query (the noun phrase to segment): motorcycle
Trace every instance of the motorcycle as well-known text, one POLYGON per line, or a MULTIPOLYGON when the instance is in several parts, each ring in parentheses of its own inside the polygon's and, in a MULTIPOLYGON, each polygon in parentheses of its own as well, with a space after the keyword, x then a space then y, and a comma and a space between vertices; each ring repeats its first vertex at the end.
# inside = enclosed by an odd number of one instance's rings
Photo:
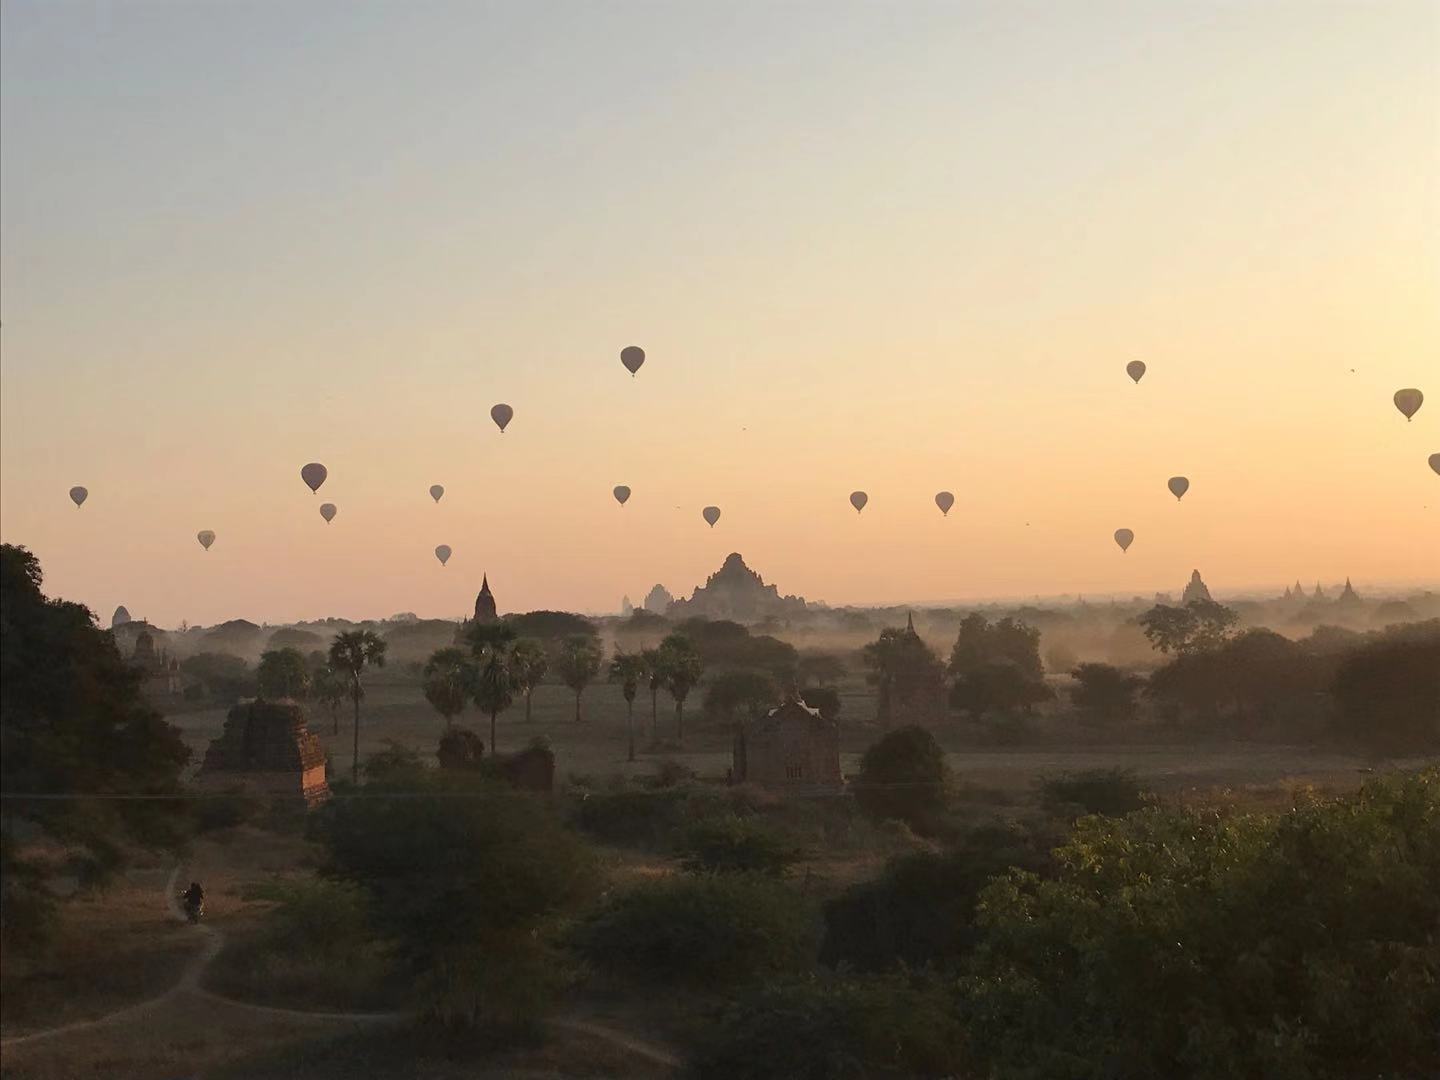
POLYGON ((182 893, 182 898, 185 915, 190 924, 197 924, 204 912, 204 898, 193 898, 182 893))

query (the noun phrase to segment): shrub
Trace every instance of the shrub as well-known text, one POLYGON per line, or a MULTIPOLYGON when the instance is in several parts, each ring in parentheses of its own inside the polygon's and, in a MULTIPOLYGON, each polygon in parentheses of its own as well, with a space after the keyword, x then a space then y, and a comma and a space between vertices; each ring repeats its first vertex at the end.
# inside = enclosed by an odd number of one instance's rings
POLYGON ((1042 777, 1037 783, 1042 805, 1051 814, 1061 817, 1076 817, 1088 814, 1122 816, 1146 806, 1150 798, 1139 783, 1133 770, 1116 768, 1067 772, 1051 777, 1042 777))
POLYGON ((902 820, 921 833, 932 831, 943 808, 947 773, 943 751, 929 731, 917 726, 899 728, 885 735, 865 752, 854 787, 856 800, 864 811, 876 818, 893 818, 902 820))
POLYGON ((1440 751, 1440 623, 1434 622, 1417 627, 1400 628, 1409 634, 1397 634, 1358 649, 1341 664, 1334 680, 1334 691, 1339 707, 1338 724, 1343 734, 1377 752, 1440 751))
POLYGON ((648 882, 612 897, 575 928, 571 939, 579 955, 600 971, 645 982, 703 984, 732 983, 755 977, 797 972, 807 966, 814 957, 815 929, 811 911, 799 896, 778 882, 747 873, 674 877, 648 882))
POLYGON ((390 947, 375 931, 364 892, 351 884, 322 880, 270 883, 248 890, 246 898, 276 901, 276 906, 266 913, 257 933, 239 937, 229 945, 210 973, 209 980, 219 992, 271 1002, 284 1001, 301 1007, 370 1008, 387 1004, 396 976, 390 947))
POLYGON ((967 1001, 967 1027, 983 1066, 978 1074, 1000 1077, 1120 1078, 1161 1076, 1335 1079, 1434 1075, 1440 1063, 1434 1020, 1440 1013, 1440 888, 1440 768, 1371 782, 1354 795, 1269 816, 1152 808, 1121 818, 1086 818, 1057 854, 1060 869, 1051 881, 1018 871, 996 880, 981 895, 980 918, 985 934, 973 972, 962 984, 967 1001))
POLYGON ((1010 827, 996 826, 972 830, 955 850, 942 853, 919 852, 892 858, 878 878, 854 885, 824 905, 825 930, 820 951, 820 963, 862 972, 881 972, 898 968, 954 968, 972 950, 980 934, 974 923, 977 897, 992 878, 1014 867, 1041 872, 1049 867, 1050 838, 1010 827))
POLYGON ((950 1077, 963 1075, 963 1032, 955 1012, 953 998, 935 984, 896 976, 861 978, 818 978, 755 990, 728 1008, 718 1025, 703 1037, 692 1057, 693 1074, 701 1080, 768 1080, 777 1076, 796 1080, 868 1080, 875 1077, 950 1077))
POLYGON ((778 830, 755 820, 731 815, 725 817, 702 820, 689 826, 679 850, 683 868, 691 872, 732 872, 747 871, 782 877, 803 853, 778 830))

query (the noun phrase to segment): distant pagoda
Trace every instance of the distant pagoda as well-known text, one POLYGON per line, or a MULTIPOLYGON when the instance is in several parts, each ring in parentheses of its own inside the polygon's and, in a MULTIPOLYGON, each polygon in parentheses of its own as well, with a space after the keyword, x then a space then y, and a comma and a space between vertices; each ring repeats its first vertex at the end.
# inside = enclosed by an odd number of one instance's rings
POLYGON ((498 621, 497 605, 488 584, 488 575, 482 575, 482 586, 476 598, 474 610, 474 622, 478 624, 488 624, 498 621))

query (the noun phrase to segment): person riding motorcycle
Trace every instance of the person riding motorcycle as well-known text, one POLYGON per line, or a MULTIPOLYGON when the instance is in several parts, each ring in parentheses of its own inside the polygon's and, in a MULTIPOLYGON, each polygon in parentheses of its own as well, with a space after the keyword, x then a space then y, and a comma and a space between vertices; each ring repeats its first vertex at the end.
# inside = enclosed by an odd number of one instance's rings
POLYGON ((190 922, 197 922, 203 912, 204 898, 204 891, 199 882, 192 882, 187 890, 181 894, 184 902, 186 915, 190 922))

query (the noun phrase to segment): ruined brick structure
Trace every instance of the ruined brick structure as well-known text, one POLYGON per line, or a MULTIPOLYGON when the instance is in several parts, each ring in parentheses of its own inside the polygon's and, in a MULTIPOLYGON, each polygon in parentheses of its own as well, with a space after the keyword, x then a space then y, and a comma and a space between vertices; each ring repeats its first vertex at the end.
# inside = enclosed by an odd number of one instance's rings
POLYGON ((328 799, 330 794, 325 775, 326 756, 318 737, 309 732, 300 706, 288 701, 273 702, 257 700, 234 706, 228 715, 221 735, 209 744, 198 780, 201 785, 221 790, 237 786, 256 793, 285 797, 312 807, 328 799))
POLYGON ((789 700, 760 717, 745 723, 734 738, 732 778, 735 782, 748 782, 768 787, 794 790, 841 786, 843 782, 840 766, 838 724, 796 700, 789 700))

